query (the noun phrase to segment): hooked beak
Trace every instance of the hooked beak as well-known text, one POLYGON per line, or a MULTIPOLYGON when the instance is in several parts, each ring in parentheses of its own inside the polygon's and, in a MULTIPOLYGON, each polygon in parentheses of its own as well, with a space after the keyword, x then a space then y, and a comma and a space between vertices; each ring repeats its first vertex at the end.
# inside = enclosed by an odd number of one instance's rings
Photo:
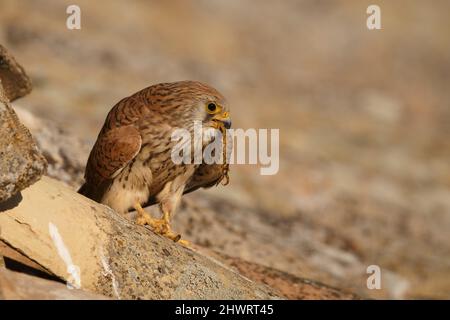
POLYGON ((213 120, 221 122, 226 129, 230 129, 232 124, 231 117, 230 119, 229 112, 225 112, 221 114, 213 117, 213 120))

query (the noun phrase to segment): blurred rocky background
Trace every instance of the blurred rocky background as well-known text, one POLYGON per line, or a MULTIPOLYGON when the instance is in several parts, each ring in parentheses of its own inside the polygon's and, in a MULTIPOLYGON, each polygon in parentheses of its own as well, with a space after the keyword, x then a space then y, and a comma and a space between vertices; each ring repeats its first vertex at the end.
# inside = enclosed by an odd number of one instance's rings
POLYGON ((203 81, 219 89, 230 100, 234 128, 280 128, 280 172, 273 176, 260 176, 258 166, 231 166, 231 185, 193 193, 185 198, 174 227, 189 240, 221 256, 242 273, 252 277, 250 265, 255 264, 284 272, 297 279, 312 279, 364 297, 383 298, 450 298, 450 35, 450 1, 375 1, 381 7, 382 30, 369 31, 366 26, 366 8, 375 2, 366 0, 336 1, 203 0, 197 1, 75 1, 81 8, 82 30, 68 30, 66 8, 74 1, 26 0, 0 0, 0 40, 25 68, 33 83, 33 93, 14 103, 19 117, 34 135, 48 163, 48 174, 76 188, 81 184, 83 166, 109 109, 122 98, 154 83, 189 79, 203 81), (366 267, 377 264, 382 270, 382 290, 367 290, 366 267))

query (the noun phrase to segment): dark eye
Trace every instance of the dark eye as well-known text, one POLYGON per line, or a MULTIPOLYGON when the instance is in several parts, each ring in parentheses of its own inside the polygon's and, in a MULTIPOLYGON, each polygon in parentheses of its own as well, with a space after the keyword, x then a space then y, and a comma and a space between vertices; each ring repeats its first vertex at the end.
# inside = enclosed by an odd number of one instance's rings
POLYGON ((209 103, 207 106, 208 111, 212 112, 216 111, 217 107, 215 103, 209 103))

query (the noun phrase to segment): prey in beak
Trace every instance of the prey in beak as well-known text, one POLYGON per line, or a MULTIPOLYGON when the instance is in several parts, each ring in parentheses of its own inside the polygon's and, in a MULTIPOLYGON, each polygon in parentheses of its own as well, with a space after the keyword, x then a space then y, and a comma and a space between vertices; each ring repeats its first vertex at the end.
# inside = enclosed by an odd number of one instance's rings
POLYGON ((218 114, 213 117, 212 119, 214 122, 216 128, 218 129, 222 129, 223 126, 226 129, 230 129, 232 124, 232 122, 228 112, 223 112, 222 114, 218 114))

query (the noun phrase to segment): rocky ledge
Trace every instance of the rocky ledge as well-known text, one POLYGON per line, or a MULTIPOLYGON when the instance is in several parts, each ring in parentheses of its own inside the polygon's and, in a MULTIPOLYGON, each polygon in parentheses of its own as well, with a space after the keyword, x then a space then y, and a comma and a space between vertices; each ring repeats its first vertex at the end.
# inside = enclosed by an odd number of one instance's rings
POLYGON ((24 70, 4 48, 0 46, 0 152, 0 264, 0 299, 286 299, 356 299, 353 295, 312 280, 300 278, 278 270, 212 250, 203 245, 195 244, 187 248, 162 237, 118 214, 111 209, 79 195, 73 187, 79 185, 88 148, 83 142, 44 120, 35 117, 25 109, 18 109, 19 117, 9 102, 31 91, 31 83, 24 70), (33 136, 19 118, 31 129, 33 136))

